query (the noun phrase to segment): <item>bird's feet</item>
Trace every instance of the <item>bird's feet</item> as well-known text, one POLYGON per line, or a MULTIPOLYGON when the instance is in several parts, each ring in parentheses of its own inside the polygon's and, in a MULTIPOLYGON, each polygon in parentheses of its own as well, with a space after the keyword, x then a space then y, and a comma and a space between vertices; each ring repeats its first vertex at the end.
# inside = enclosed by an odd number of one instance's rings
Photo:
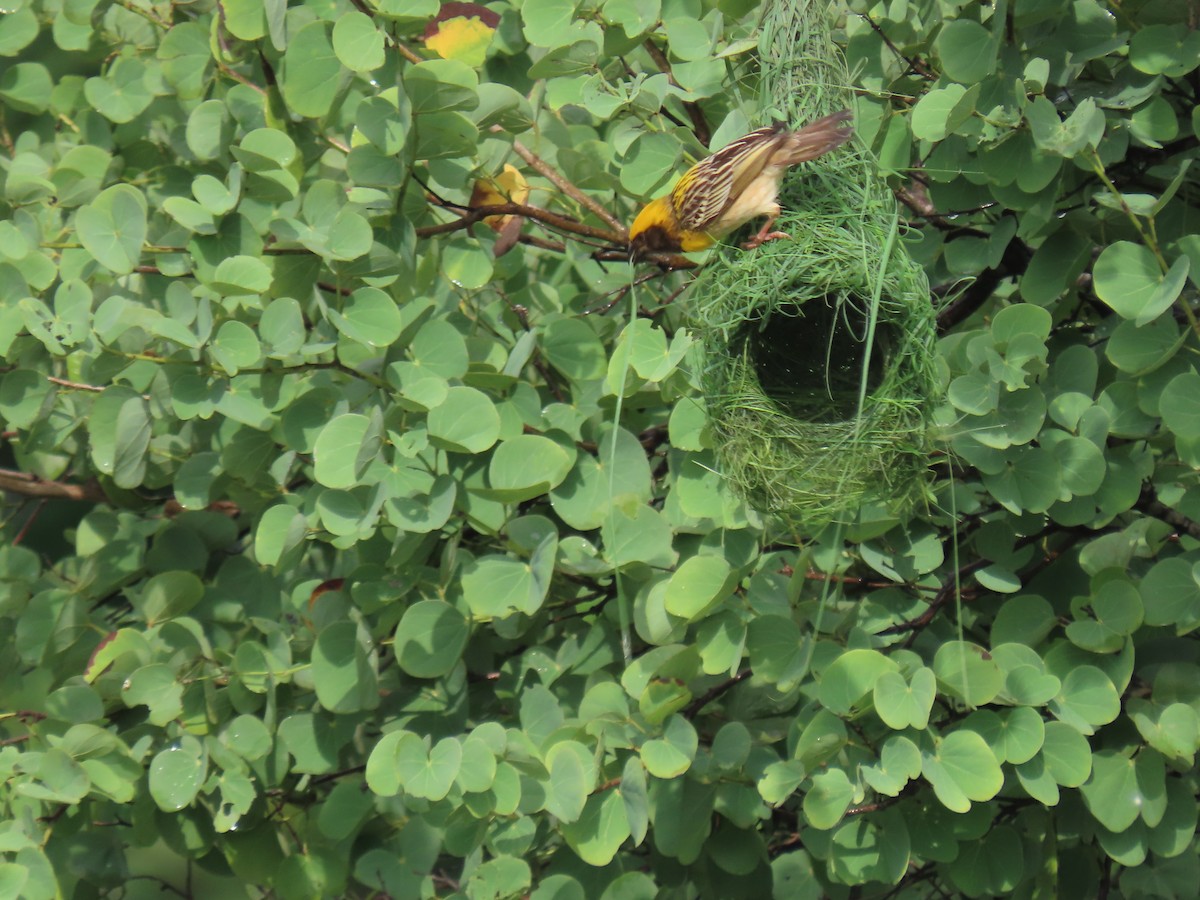
POLYGON ((767 242, 780 239, 792 239, 789 234, 779 231, 765 232, 761 231, 749 240, 743 242, 742 247, 747 250, 752 250, 767 242))

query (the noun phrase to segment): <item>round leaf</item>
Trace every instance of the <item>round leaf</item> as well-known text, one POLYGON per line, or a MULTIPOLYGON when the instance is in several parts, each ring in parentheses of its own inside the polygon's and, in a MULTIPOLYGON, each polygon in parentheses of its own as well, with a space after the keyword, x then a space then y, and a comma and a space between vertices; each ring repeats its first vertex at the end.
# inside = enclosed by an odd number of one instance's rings
POLYGON ((442 404, 430 411, 428 418, 428 430, 431 441, 449 450, 467 453, 480 453, 492 447, 500 435, 500 416, 491 400, 482 392, 474 388, 462 386, 454 386, 449 389, 442 404))
POLYGON ((461 657, 469 636, 469 629, 465 618, 454 606, 439 600, 422 600, 407 608, 396 630, 394 646, 398 664, 409 675, 419 678, 438 678, 450 672, 461 657))
POLYGON ((176 812, 190 805, 195 798, 204 782, 208 767, 207 756, 195 739, 189 739, 176 746, 168 747, 155 755, 149 766, 149 791, 159 808, 167 812, 176 812))
POLYGON ((89 204, 77 210, 75 223, 78 236, 85 249, 100 263, 117 274, 129 274, 139 262, 147 232, 147 201, 142 193, 130 185, 118 184, 104 190, 89 204))

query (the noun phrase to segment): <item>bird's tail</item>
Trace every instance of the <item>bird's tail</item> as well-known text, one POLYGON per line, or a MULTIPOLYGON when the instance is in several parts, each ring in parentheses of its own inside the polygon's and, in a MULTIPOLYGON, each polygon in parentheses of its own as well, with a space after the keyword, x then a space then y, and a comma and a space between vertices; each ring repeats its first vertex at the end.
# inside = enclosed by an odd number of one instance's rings
POLYGON ((848 141, 853 134, 853 128, 848 123, 852 115, 850 110, 846 109, 810 123, 797 131, 791 133, 785 150, 787 166, 817 158, 835 149, 848 141))

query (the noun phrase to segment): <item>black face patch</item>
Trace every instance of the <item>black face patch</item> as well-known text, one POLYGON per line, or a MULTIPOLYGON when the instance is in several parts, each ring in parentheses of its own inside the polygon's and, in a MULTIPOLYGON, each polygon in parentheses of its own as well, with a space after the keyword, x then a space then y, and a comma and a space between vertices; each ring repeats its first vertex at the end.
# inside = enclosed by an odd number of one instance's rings
POLYGON ((631 252, 635 258, 648 253, 659 252, 678 252, 682 249, 679 240, 671 235, 663 227, 655 225, 641 232, 633 238, 630 244, 631 252))

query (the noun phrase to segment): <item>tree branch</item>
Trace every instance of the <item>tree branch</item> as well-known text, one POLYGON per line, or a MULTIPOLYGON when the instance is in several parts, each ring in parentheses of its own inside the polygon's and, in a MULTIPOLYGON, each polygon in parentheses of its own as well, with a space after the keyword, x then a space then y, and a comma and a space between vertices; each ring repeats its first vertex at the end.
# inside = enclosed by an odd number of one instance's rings
MULTIPOLYGON (((532 168, 548 180, 564 193, 586 208, 607 224, 615 232, 620 234, 624 240, 627 234, 625 227, 607 208, 585 193, 518 140, 514 140, 512 145, 515 152, 532 168)), ((498 126, 491 130, 496 131, 498 126)))
POLYGON ((55 481, 45 481, 32 474, 6 469, 0 469, 0 490, 27 496, 51 499, 61 499, 97 503, 106 502, 107 498, 97 482, 93 480, 81 485, 55 481))
POLYGON ((1141 495, 1134 507, 1149 516, 1160 519, 1179 531, 1193 538, 1200 540, 1200 523, 1188 517, 1158 500, 1157 494, 1152 485, 1147 484, 1142 487, 1141 495))
POLYGON ((627 242, 624 233, 588 225, 571 218, 540 208, 512 202, 507 202, 471 208, 456 220, 416 229, 417 237, 428 237, 449 233, 467 228, 486 217, 496 215, 519 215, 538 221, 560 231, 620 246, 627 242))

